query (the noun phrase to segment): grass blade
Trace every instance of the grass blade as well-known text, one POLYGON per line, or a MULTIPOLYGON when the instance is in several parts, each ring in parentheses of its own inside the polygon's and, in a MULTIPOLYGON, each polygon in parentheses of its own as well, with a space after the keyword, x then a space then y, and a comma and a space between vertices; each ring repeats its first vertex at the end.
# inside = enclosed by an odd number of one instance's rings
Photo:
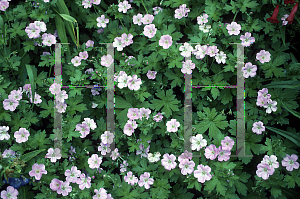
MULTIPOLYGON (((62 18, 57 15, 56 17, 55 15, 55 20, 57 32, 62 43, 68 43, 68 41, 65 29, 65 25, 62 19, 62 18)), ((70 52, 68 44, 66 47, 67 47, 67 50, 70 56, 70 52)))
POLYGON ((285 131, 272 127, 270 127, 266 126, 265 128, 274 132, 288 139, 299 147, 300 147, 300 138, 292 133, 285 131))
POLYGON ((35 89, 34 77, 33 72, 31 66, 32 65, 28 65, 26 64, 27 73, 29 78, 31 87, 32 95, 32 103, 34 103, 35 89))
POLYGON ((295 111, 288 108, 287 107, 282 101, 282 106, 292 114, 300 119, 300 115, 295 111))
POLYGON ((269 84, 265 85, 264 86, 264 87, 269 88, 287 88, 299 90, 300 88, 300 86, 299 81, 283 81, 279 82, 273 82, 269 84))

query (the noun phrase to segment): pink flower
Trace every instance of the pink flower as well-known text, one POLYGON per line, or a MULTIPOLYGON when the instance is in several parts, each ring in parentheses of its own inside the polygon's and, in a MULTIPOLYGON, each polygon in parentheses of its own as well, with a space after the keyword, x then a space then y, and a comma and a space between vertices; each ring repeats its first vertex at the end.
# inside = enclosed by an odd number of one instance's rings
POLYGON ((193 53, 196 57, 198 59, 203 59, 205 57, 207 48, 209 47, 206 45, 200 46, 202 45, 196 45, 195 47, 195 51, 194 49, 193 53))
POLYGON ((5 11, 9 6, 9 2, 7 1, 0 1, 0 9, 1 11, 5 11))
POLYGON ((130 10, 131 6, 131 5, 127 3, 129 2, 125 0, 125 1, 119 3, 118 6, 119 7, 118 10, 120 12, 126 13, 129 8, 130 10))
POLYGON ((219 146, 218 150, 219 152, 218 157, 218 161, 227 161, 231 158, 230 157, 231 152, 228 150, 223 149, 222 146, 219 146))
POLYGON ((93 199, 107 199, 108 198, 107 195, 107 191, 103 188, 98 189, 100 190, 94 189, 94 191, 96 195, 93 196, 93 199))
POLYGON ((45 157, 46 158, 50 158, 51 163, 52 162, 56 162, 57 159, 61 159, 60 149, 59 148, 55 148, 55 151, 53 148, 49 148, 48 151, 48 152, 45 157))
POLYGON ((156 29, 154 24, 149 24, 151 25, 146 25, 144 28, 143 34, 149 38, 153 38, 155 36, 157 29, 156 29))
POLYGON ((36 38, 40 37, 40 31, 41 33, 40 27, 33 23, 30 23, 29 26, 28 25, 25 29, 26 34, 27 33, 29 38, 36 38))
POLYGON ((104 144, 102 141, 99 147, 98 145, 98 151, 101 151, 101 155, 106 155, 106 153, 110 153, 111 149, 109 148, 110 146, 110 144, 104 144))
POLYGON ((10 136, 7 131, 9 130, 9 126, 0 126, 0 140, 4 140, 4 139, 8 140, 10 137, 10 136))
POLYGON ((138 24, 139 26, 142 25, 142 21, 143 15, 139 13, 138 14, 133 16, 133 22, 134 24, 138 24))
POLYGON ((157 122, 162 121, 163 116, 161 115, 163 114, 159 113, 153 117, 153 120, 157 122))
POLYGON ((257 101, 256 105, 262 107, 266 105, 269 100, 270 100, 272 99, 261 97, 263 96, 259 96, 257 97, 257 101))
POLYGON ((124 75, 120 75, 118 78, 118 87, 122 89, 123 88, 128 86, 128 82, 129 78, 127 75, 128 74, 122 74, 124 75))
POLYGON ((3 108, 6 110, 14 111, 19 104, 19 101, 12 99, 5 99, 3 102, 3 108))
POLYGON ((171 36, 167 34, 168 35, 165 35, 161 36, 160 40, 159 41, 159 45, 163 47, 164 49, 168 49, 172 44, 172 38, 171 36))
POLYGON ((28 140, 29 135, 30 135, 28 130, 25 129, 27 128, 20 128, 18 132, 17 130, 14 134, 15 139, 16 137, 16 142, 20 143, 25 142, 28 140))
POLYGON ((141 118, 139 111, 140 112, 138 108, 129 108, 128 110, 127 117, 131 120, 137 119, 141 118))
POLYGON ((153 10, 154 11, 154 15, 157 15, 158 13, 163 11, 164 10, 160 7, 154 7, 153 10))
POLYGON ((64 113, 66 110, 67 105, 64 103, 59 103, 54 106, 57 108, 57 112, 62 113, 64 113))
POLYGON ((200 25, 202 25, 208 22, 208 20, 207 20, 209 16, 206 14, 201 15, 203 16, 198 16, 197 19, 197 23, 200 25))
POLYGON ((206 54, 210 56, 210 57, 214 57, 216 54, 217 53, 219 52, 219 48, 218 50, 216 45, 215 47, 213 44, 213 46, 209 46, 206 51, 206 54))
POLYGON ((90 0, 91 3, 97 5, 99 5, 101 1, 102 0, 90 0))
POLYGON ((249 62, 245 64, 245 67, 242 67, 241 71, 243 72, 243 76, 246 78, 250 77, 249 76, 249 74, 252 78, 253 77, 256 75, 257 67, 256 65, 252 65, 252 64, 253 63, 249 62))
POLYGON ((109 132, 111 131, 105 131, 104 134, 101 135, 101 139, 104 144, 108 144, 106 143, 111 144, 112 143, 114 138, 114 134, 112 133, 109 132))
POLYGON ((140 181, 139 179, 138 183, 140 187, 144 186, 146 188, 144 189, 148 189, 150 188, 150 184, 151 186, 154 182, 153 178, 150 178, 150 173, 148 172, 143 172, 145 173, 140 176, 140 181))
POLYGON ((266 104, 262 107, 267 108, 266 113, 270 114, 272 111, 275 112, 276 112, 277 108, 277 106, 276 108, 277 102, 276 101, 272 101, 270 98, 267 102, 267 104, 266 104))
POLYGON ((156 77, 157 72, 155 71, 151 71, 149 69, 147 75, 148 79, 155 79, 156 77))
POLYGON ((178 158, 178 161, 181 162, 184 160, 191 160, 192 158, 192 153, 188 152, 186 149, 185 152, 181 154, 178 158))
POLYGON ((224 139, 224 140, 221 141, 222 149, 224 150, 228 150, 229 152, 232 148, 234 144, 234 141, 228 136, 227 135, 224 139))
POLYGON ((176 8, 174 17, 178 19, 181 19, 182 17, 186 17, 188 16, 188 12, 190 12, 190 11, 187 7, 186 9, 186 4, 181 5, 177 10, 176 8))
POLYGON ((2 157, 4 158, 7 158, 15 155, 15 152, 13 150, 9 149, 5 149, 6 150, 2 153, 2 157))
POLYGON ((297 169, 299 168, 299 164, 300 163, 296 162, 298 158, 298 156, 294 154, 291 155, 291 156, 287 154, 286 153, 286 157, 284 157, 281 163, 282 163, 282 166, 287 167, 285 168, 289 171, 292 171, 293 169, 297 169))
POLYGON ((268 62, 272 59, 270 57, 271 55, 268 51, 262 50, 260 52, 256 54, 256 59, 260 61, 262 63, 268 62))
POLYGON ((88 118, 84 118, 84 122, 81 123, 85 124, 84 123, 88 125, 88 127, 92 129, 92 130, 96 130, 94 129, 98 127, 97 126, 93 119, 88 118))
POLYGON ((50 184, 50 188, 54 191, 56 191, 61 188, 61 186, 63 182, 64 181, 57 180, 59 179, 54 178, 54 180, 53 178, 50 184))
POLYGON ((151 24, 154 19, 154 16, 150 14, 148 14, 144 15, 144 16, 141 20, 144 25, 151 24))
POLYGON ((168 133, 169 132, 174 132, 178 131, 178 127, 180 127, 180 123, 175 120, 177 119, 171 119, 171 121, 168 121, 166 124, 168 133))
POLYGON ((90 129, 88 125, 84 123, 80 124, 77 124, 76 127, 76 131, 81 131, 78 133, 82 133, 81 134, 80 138, 84 138, 90 133, 90 129))
POLYGON ((183 65, 183 68, 181 70, 182 73, 187 74, 192 74, 192 69, 196 68, 195 67, 195 64, 191 62, 193 61, 191 60, 187 60, 186 62, 182 61, 183 65))
POLYGON ((279 168, 279 162, 277 162, 277 157, 275 155, 271 155, 270 157, 267 155, 266 154, 261 162, 262 163, 267 163, 271 168, 273 172, 271 172, 273 173, 269 175, 272 175, 274 173, 275 169, 275 168, 279 168))
POLYGON ((76 183, 79 176, 81 175, 81 171, 79 169, 78 171, 76 166, 72 166, 71 169, 72 170, 67 169, 64 174, 65 174, 66 178, 66 181, 74 183, 76 183))
POLYGON ((114 160, 120 156, 120 154, 118 152, 118 148, 115 148, 114 152, 113 150, 110 157, 113 159, 111 160, 114 160))
POLYGON ((61 85, 56 83, 54 83, 50 86, 49 91, 52 91, 50 92, 54 95, 58 95, 61 91, 61 85))
POLYGON ((246 31, 245 35, 241 35, 240 38, 241 41, 242 39, 242 45, 246 47, 247 47, 251 46, 249 45, 255 42, 255 38, 253 37, 251 37, 251 33, 247 32, 246 31))
POLYGON ((47 174, 47 171, 45 169, 45 165, 43 164, 39 164, 35 163, 32 167, 32 169, 29 173, 29 174, 32 178, 34 176, 36 180, 40 180, 42 175, 43 174, 47 174))
POLYGON ((42 35, 43 43, 42 41, 43 45, 50 46, 53 44, 56 44, 56 40, 55 36, 50 34, 45 33, 42 35))
POLYGON ((69 182, 67 181, 63 182, 62 182, 61 186, 57 191, 58 194, 62 194, 63 196, 67 196, 69 192, 70 193, 72 190, 72 186, 69 186, 69 182))
POLYGON ((196 136, 192 136, 190 139, 190 141, 192 144, 191 143, 191 148, 192 150, 196 150, 198 151, 203 147, 207 146, 207 142, 204 138, 203 140, 203 135, 201 134, 197 134, 196 136))
POLYGON ((63 103, 64 103, 64 100, 67 99, 68 99, 68 95, 65 90, 61 90, 63 91, 59 92, 59 94, 54 97, 56 97, 58 102, 63 103))
POLYGON ((212 144, 210 145, 207 147, 206 146, 205 153, 205 157, 208 159, 214 160, 217 156, 218 154, 218 150, 215 145, 212 144))
POLYGON ((133 39, 132 41, 133 35, 129 33, 128 35, 125 33, 124 32, 121 36, 121 42, 126 46, 127 46, 133 43, 133 39))
POLYGON ((133 185, 138 182, 138 178, 131 174, 133 173, 130 171, 128 173, 127 171, 127 176, 124 176, 125 183, 126 182, 129 184, 133 185))
POLYGON ((94 41, 90 40, 89 39, 86 43, 86 48, 91 47, 93 47, 94 43, 94 41))
POLYGON ((211 173, 210 175, 211 169, 208 165, 205 166, 201 164, 202 165, 198 165, 197 167, 197 170, 194 171, 194 177, 197 178, 199 179, 197 180, 201 183, 205 183, 203 182, 210 180, 212 177, 211 173))
POLYGON ((175 163, 176 158, 173 154, 169 155, 170 154, 164 154, 163 157, 162 161, 161 159, 161 164, 163 165, 166 170, 170 170, 175 168, 177 164, 176 161, 175 163))
MULTIPOLYGON (((16 189, 12 186, 8 186, 6 190, 2 190, 1 193, 1 198, 4 199, 17 199, 18 193, 19 193, 17 189, 16 189)), ((0 4, 1 6, 1 1, 0 4)))
POLYGON ((283 20, 283 24, 281 25, 287 25, 288 23, 288 21, 284 20, 288 17, 290 16, 287 14, 286 14, 280 19, 283 20))
POLYGON ((258 96, 262 96, 262 97, 270 99, 271 95, 269 94, 268 93, 268 89, 267 88, 263 88, 263 89, 258 91, 258 96))
POLYGON ((91 177, 86 177, 84 173, 81 174, 79 179, 77 179, 77 184, 79 184, 79 188, 82 190, 86 188, 87 188, 87 189, 91 187, 91 177))
POLYGON ((14 90, 10 92, 10 95, 8 95, 8 99, 15 100, 17 100, 18 101, 22 99, 22 92, 23 94, 22 90, 18 89, 20 90, 14 90))
POLYGON ((86 8, 91 8, 92 4, 90 1, 91 0, 84 0, 83 2, 82 0, 82 4, 86 10, 86 8))
POLYGON ((98 22, 97 25, 97 27, 101 27, 105 28, 107 23, 109 23, 109 19, 105 19, 105 15, 101 15, 101 17, 97 17, 96 21, 98 22))
POLYGON ((44 22, 40 21, 35 21, 34 24, 41 29, 40 30, 40 31, 45 32, 46 32, 47 28, 46 29, 46 24, 44 22))
POLYGON ((125 46, 126 45, 122 42, 122 38, 121 37, 117 37, 114 39, 113 46, 113 47, 117 47, 118 52, 119 51, 122 51, 125 46))
POLYGON ((88 54, 87 51, 83 51, 85 52, 80 52, 79 55, 80 58, 86 60, 88 58, 88 54))
POLYGON ((223 51, 220 51, 220 53, 217 53, 215 56, 215 58, 218 64, 220 64, 222 62, 224 65, 226 62, 226 53, 225 55, 223 51))
POLYGON ((125 132, 123 133, 129 136, 131 136, 134 131, 134 130, 131 124, 127 123, 128 124, 125 124, 123 132, 125 132))
POLYGON ((149 115, 151 112, 151 110, 150 109, 140 108, 139 112, 140 118, 141 121, 142 119, 142 118, 146 117, 147 121, 149 117, 149 115))
POLYGON ((269 175, 272 175, 274 172, 270 166, 266 163, 261 163, 257 165, 257 169, 259 170, 256 170, 256 173, 258 177, 262 177, 265 181, 266 180, 269 178, 269 175))
POLYGON ((228 31, 229 35, 239 35, 240 33, 241 27, 242 26, 236 23, 237 22, 232 22, 232 23, 227 25, 226 27, 228 31))
POLYGON ((131 90, 139 90, 140 88, 140 84, 141 86, 142 82, 140 78, 137 78, 137 75, 132 75, 134 76, 130 77, 127 83, 128 83, 128 88, 131 90))
POLYGON ((193 47, 188 43, 185 42, 184 45, 179 47, 179 51, 183 51, 181 52, 181 56, 186 57, 190 57, 191 55, 192 50, 193 52, 193 47))
POLYGON ((88 160, 89 167, 93 169, 95 168, 99 168, 101 163, 102 163, 102 157, 98 157, 98 156, 97 154, 93 154, 88 160))
POLYGON ((81 58, 79 56, 75 56, 71 61, 73 64, 73 65, 77 67, 77 66, 81 65, 81 58))
POLYGON ((265 131, 265 127, 264 127, 262 122, 260 120, 259 122, 255 122, 253 125, 252 131, 254 132, 252 133, 261 134, 262 134, 262 131, 265 131))
MULTIPOLYGON (((34 104, 38 104, 42 102, 41 97, 40 95, 35 92, 34 100, 34 104)), ((32 103, 32 97, 31 94, 29 98, 31 103, 32 103)))
POLYGON ((184 176, 185 175, 193 173, 195 164, 194 161, 190 161, 186 159, 184 160, 182 160, 179 165, 180 170, 181 168, 181 172, 184 176))

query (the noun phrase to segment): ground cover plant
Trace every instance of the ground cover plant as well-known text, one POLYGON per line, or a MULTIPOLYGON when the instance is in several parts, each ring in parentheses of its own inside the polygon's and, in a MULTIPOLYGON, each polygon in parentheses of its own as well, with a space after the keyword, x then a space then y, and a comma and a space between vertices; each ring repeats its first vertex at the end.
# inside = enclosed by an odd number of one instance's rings
POLYGON ((0 0, 0 97, 2 104, 0 108, 0 179, 1 198, 77 198, 131 198, 297 198, 300 184, 299 165, 300 128, 299 97, 300 84, 299 55, 299 42, 296 34, 299 30, 300 18, 297 0, 192 0, 148 0, 113 1, 95 0, 32 0, 20 1, 0 0), (237 91, 238 81, 239 77, 243 79, 244 93, 237 91), (113 103, 113 129, 109 111, 113 103), (239 109, 236 99, 243 100, 243 108, 239 109), (245 124, 239 127, 237 119, 241 117, 245 124), (113 87, 113 101, 109 91, 113 87))

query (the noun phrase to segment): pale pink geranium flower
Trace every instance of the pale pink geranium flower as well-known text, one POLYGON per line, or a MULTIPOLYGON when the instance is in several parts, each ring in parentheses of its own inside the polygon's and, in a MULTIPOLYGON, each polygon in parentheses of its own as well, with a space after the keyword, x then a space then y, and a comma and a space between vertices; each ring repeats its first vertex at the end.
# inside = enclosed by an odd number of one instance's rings
POLYGON ((241 71, 243 72, 243 76, 246 78, 250 77, 249 76, 249 74, 252 78, 253 77, 256 75, 257 67, 256 65, 252 65, 252 64, 253 63, 249 62, 245 64, 245 67, 242 67, 241 71))
POLYGON ((129 108, 128 110, 127 117, 131 120, 137 119, 141 118, 139 109, 137 108, 129 108))
POLYGON ((227 25, 226 27, 228 31, 229 35, 239 35, 240 33, 241 27, 242 26, 236 23, 237 22, 232 22, 232 23, 227 25))
POLYGON ((128 82, 129 78, 127 75, 128 74, 124 74, 118 77, 118 87, 122 89, 123 88, 128 86, 128 82))
POLYGON ((147 108, 148 109, 142 108, 141 107, 139 111, 141 112, 139 112, 140 118, 141 121, 143 117, 146 117, 147 121, 149 117, 149 115, 151 112, 151 110, 147 108))
POLYGON ((49 91, 52 91, 50 92, 54 95, 58 95, 61 91, 61 85, 56 83, 54 83, 50 86, 49 91))
POLYGON ((18 132, 17 130, 14 134, 15 139, 16 137, 16 142, 20 143, 25 142, 28 140, 29 135, 30 135, 28 130, 25 129, 27 128, 20 128, 18 132))
POLYGON ((217 49, 217 46, 213 45, 214 46, 209 46, 206 51, 206 54, 210 56, 210 57, 214 57, 216 54, 217 53, 219 52, 219 49, 217 49))
POLYGON ((81 58, 79 56, 75 56, 71 61, 73 65, 77 67, 77 66, 81 65, 81 58))
POLYGON ((163 11, 164 10, 160 7, 154 7, 153 10, 154 11, 154 15, 157 15, 158 13, 163 11))
POLYGON ((118 6, 118 11, 121 12, 126 13, 128 9, 129 9, 131 8, 131 4, 128 4, 128 1, 125 0, 125 1, 119 3, 118 6))
POLYGON ((9 6, 9 2, 7 1, 0 1, 0 9, 1 11, 5 11, 9 6))
POLYGON ((253 123, 253 128, 252 129, 253 133, 260 134, 262 134, 262 131, 265 131, 265 127, 264 127, 262 122, 261 121, 253 123))
POLYGON ((126 123, 124 127, 124 131, 123 129, 124 134, 128 135, 126 136, 131 136, 134 131, 134 129, 131 124, 127 123, 126 123))
POLYGON ((151 24, 154 19, 154 16, 150 14, 148 14, 144 15, 144 16, 141 20, 144 25, 151 24))
POLYGON ((99 147, 98 145, 98 151, 101 151, 101 155, 106 155, 106 153, 110 153, 111 151, 110 147, 109 149, 110 145, 111 144, 105 144, 102 142, 101 142, 99 147))
POLYGON ((210 31, 211 25, 200 25, 199 28, 199 30, 203 31, 204 33, 208 33, 210 31))
MULTIPOLYGON (((18 193, 19 193, 17 189, 16 189, 12 186, 8 186, 6 190, 2 190, 1 193, 1 198, 6 199, 17 199, 18 193)), ((0 5, 1 7, 1 3, 0 1, 0 5)), ((2 1, 5 2, 7 1, 2 1)))
POLYGON ((192 144, 191 143, 191 148, 192 150, 196 150, 198 151, 203 147, 207 146, 207 141, 204 139, 202 134, 197 134, 196 136, 192 136, 190 139, 190 141, 192 144))
POLYGON ((132 41, 133 35, 129 33, 128 35, 125 33, 124 32, 121 36, 121 40, 124 45, 127 46, 133 43, 133 39, 132 41))
POLYGON ((63 196, 67 196, 72 190, 72 186, 69 185, 70 182, 66 181, 64 182, 62 182, 61 186, 57 191, 58 194, 62 194, 63 196))
POLYGON ((64 113, 66 111, 66 107, 67 107, 66 103, 57 103, 55 107, 57 108, 57 112, 60 113, 64 113))
POLYGON ((93 47, 94 43, 94 41, 90 40, 89 39, 86 43, 86 48, 91 47, 93 47))
MULTIPOLYGON (((34 100, 34 104, 38 104, 42 102, 41 97, 40 95, 35 92, 34 100)), ((29 98, 31 103, 32 103, 32 97, 31 94, 29 98)))
POLYGON ((109 19, 105 19, 105 15, 101 15, 101 17, 99 17, 95 20, 98 22, 97 25, 98 27, 102 27, 105 28, 107 23, 109 23, 109 19))
POLYGON ((120 154, 118 152, 118 148, 115 148, 114 152, 113 150, 110 157, 113 159, 111 160, 114 160, 120 156, 120 154))
POLYGON ((193 47, 188 43, 185 42, 184 45, 179 47, 179 51, 182 51, 181 54, 183 57, 190 57, 191 55, 192 50, 193 52, 193 47))
POLYGON ((292 171, 293 169, 297 169, 299 168, 299 164, 300 163, 296 162, 298 158, 298 156, 294 154, 291 155, 291 156, 287 154, 286 153, 286 157, 284 157, 281 163, 282 163, 282 166, 287 167, 285 168, 289 171, 292 171))
POLYGON ((29 26, 28 25, 25 29, 26 34, 27 33, 29 38, 36 38, 40 37, 40 31, 41 33, 40 27, 33 23, 30 23, 29 26))
POLYGON ((269 94, 268 93, 268 89, 266 88, 264 88, 258 91, 258 97, 262 96, 263 97, 269 99, 270 99, 271 95, 269 94))
POLYGON ((157 29, 156 29, 154 24, 148 24, 150 25, 146 25, 144 28, 143 34, 149 38, 153 38, 155 36, 157 29))
POLYGON ((10 149, 5 149, 3 153, 2 154, 3 159, 4 158, 8 158, 12 156, 15 156, 16 153, 12 150, 10 149))
POLYGON ((129 67, 129 65, 131 66, 137 65, 135 64, 129 64, 129 62, 129 60, 134 59, 136 60, 137 59, 133 56, 128 56, 128 59, 125 60, 125 64, 126 62, 129 67), (127 62, 128 62, 128 63, 127 63, 127 62))
POLYGON ((181 162, 184 160, 191 160, 192 158, 192 153, 188 152, 186 149, 185 152, 181 154, 178 158, 178 161, 181 162))
POLYGON ((84 0, 83 2, 82 0, 82 5, 83 5, 85 9, 93 7, 92 6, 92 2, 91 4, 90 0, 84 0))
POLYGON ((128 83, 128 88, 131 90, 139 90, 140 88, 140 84, 141 86, 142 82, 140 78, 137 78, 137 75, 133 75, 133 76, 129 78, 128 83))
POLYGON ((192 69, 196 68, 195 67, 195 64, 191 62, 193 61, 191 60, 187 60, 186 62, 182 61, 183 65, 183 68, 181 70, 182 73, 187 74, 192 74, 192 69))
POLYGON ((260 52, 256 54, 256 59, 260 61, 262 63, 268 62, 272 59, 270 57, 271 55, 268 51, 262 50, 260 52))
POLYGON ((219 146, 218 150, 219 152, 218 157, 218 161, 227 161, 231 158, 230 157, 231 152, 229 150, 225 150, 222 146, 219 146))
POLYGON ((274 155, 270 155, 272 156, 265 155, 262 161, 260 162, 263 163, 267 163, 271 168, 272 172, 273 173, 269 175, 272 175, 274 173, 275 169, 275 168, 279 168, 279 162, 277 162, 277 157, 274 155))
POLYGON ((228 150, 229 152, 232 148, 234 144, 234 141, 228 136, 227 135, 224 139, 224 140, 221 141, 222 149, 224 150, 228 150))
POLYGON ((55 178, 51 180, 50 187, 53 191, 56 191, 61 188, 61 186, 63 182, 64 181, 62 181, 58 179, 55 178))
POLYGON ((101 0, 90 0, 91 3, 95 5, 99 5, 101 2, 101 0))
POLYGON ((91 187, 91 177, 86 177, 84 173, 83 173, 79 176, 81 177, 77 179, 77 184, 78 184, 80 189, 82 190, 86 188, 87 188, 87 189, 91 187))
POLYGON ((140 181, 139 179, 138 183, 140 187, 144 186, 146 188, 144 189, 148 189, 150 188, 150 184, 151 186, 154 182, 153 178, 150 178, 150 173, 148 172, 143 172, 145 173, 140 176, 140 181))
POLYGON ((200 25, 202 25, 208 22, 208 17, 210 17, 206 14, 201 15, 203 16, 198 16, 197 19, 197 23, 200 25))
POLYGON ((163 116, 161 115, 163 114, 160 113, 156 114, 153 118, 153 120, 157 122, 162 121, 163 116))
POLYGON ((79 169, 78 171, 76 166, 72 166, 71 169, 72 170, 67 169, 64 174, 66 177, 66 181, 70 182, 75 183, 77 182, 78 178, 81 174, 81 172, 79 169))
POLYGON ((88 58, 88 54, 87 51, 83 51, 85 52, 80 52, 79 55, 80 58, 86 60, 88 58))
POLYGON ((42 35, 43 43, 42 41, 43 45, 50 46, 53 44, 56 44, 56 39, 54 35, 45 33, 42 35))
POLYGON ((46 24, 44 22, 40 21, 35 21, 34 24, 38 27, 39 27, 42 32, 46 32, 47 28, 46 29, 46 24))
POLYGON ((211 169, 208 165, 205 166, 201 164, 197 166, 197 170, 194 171, 194 177, 197 178, 200 183, 204 183, 206 181, 210 180, 212 177, 211 173, 210 175, 211 169))
POLYGON ((12 99, 5 99, 3 102, 3 108, 6 110, 14 111, 19 104, 19 101, 12 99))
POLYGON ((289 22, 284 20, 288 17, 290 16, 287 14, 286 14, 280 19, 283 20, 282 26, 283 25, 287 25, 288 23, 289 22))
POLYGON ((155 71, 151 71, 149 69, 147 75, 148 79, 155 79, 156 77, 157 72, 155 71))
POLYGON ((59 92, 59 94, 54 97, 56 97, 58 102, 63 103, 64 103, 64 100, 67 99, 68 99, 68 95, 65 90, 61 90, 63 91, 59 92))
POLYGON ((10 137, 10 136, 7 131, 9 130, 9 126, 0 126, 0 140, 4 140, 4 139, 8 140, 10 137))
POLYGON ((267 104, 266 104, 262 107, 267 108, 266 113, 270 114, 272 111, 275 112, 277 111, 277 106, 276 108, 277 102, 276 101, 272 101, 270 98, 267 102, 267 104))
POLYGON ((99 168, 101 163, 102 163, 102 157, 98 157, 98 156, 97 154, 93 154, 88 160, 89 167, 93 169, 95 168, 99 168))
POLYGON ((107 192, 108 191, 103 188, 98 189, 100 190, 94 189, 94 191, 96 195, 93 196, 93 199, 107 199, 108 197, 107 192))
POLYGON ((178 127, 180 127, 180 123, 175 120, 177 119, 172 119, 166 123, 168 133, 169 132, 174 132, 178 131, 178 127))
POLYGON ((101 65, 106 67, 110 67, 111 65, 112 63, 113 65, 114 60, 110 54, 106 55, 103 55, 101 58, 101 65))
POLYGON ((181 19, 182 17, 186 17, 188 16, 188 12, 190 12, 189 8, 186 8, 186 4, 182 4, 184 5, 180 5, 179 8, 175 10, 175 12, 174 17, 178 19, 181 19))
POLYGON ((166 170, 170 170, 175 168, 177 164, 176 161, 175 163, 176 158, 173 154, 169 155, 170 154, 164 154, 163 157, 162 161, 161 159, 161 164, 163 165, 166 170))
POLYGON ((42 175, 43 174, 47 174, 47 171, 45 169, 45 165, 43 164, 39 164, 35 163, 32 167, 32 169, 29 173, 29 174, 31 177, 35 177, 36 180, 40 180, 42 175))
POLYGON ((81 134, 80 138, 85 138, 90 132, 90 127, 85 123, 81 123, 83 124, 77 124, 76 127, 76 131, 81 131, 78 133, 82 133, 81 134))
POLYGON ((222 62, 224 65, 226 62, 226 54, 222 51, 221 50, 219 54, 218 52, 215 56, 215 58, 218 64, 220 64, 222 62))
POLYGON ((163 47, 164 49, 168 49, 172 44, 172 37, 169 35, 165 35, 161 36, 161 37, 159 41, 159 45, 163 47))
POLYGON ((142 21, 143 15, 139 13, 138 14, 133 16, 133 23, 139 25, 139 26, 142 25, 142 21))
POLYGON ((117 37, 114 39, 113 46, 114 47, 118 48, 117 49, 117 51, 122 51, 125 46, 126 45, 122 42, 122 38, 121 37, 117 37))
POLYGON ((253 43, 255 42, 255 38, 253 37, 251 37, 251 33, 250 32, 246 32, 245 35, 241 35, 240 38, 241 41, 242 39, 242 44, 243 46, 248 47, 253 43))
POLYGON ((20 90, 14 90, 10 92, 10 95, 8 95, 8 99, 13 99, 18 101, 22 99, 22 92, 23 94, 22 90, 18 89, 20 90))
POLYGON ((274 171, 272 169, 267 163, 261 163, 257 165, 257 169, 259 170, 256 170, 256 173, 258 177, 262 177, 265 181, 266 180, 269 178, 269 175, 272 175, 274 171))
POLYGON ((205 153, 205 157, 208 159, 214 160, 217 156, 219 153, 219 152, 215 145, 212 144, 210 145, 207 147, 206 146, 205 153))
POLYGON ((127 176, 124 176, 125 183, 126 182, 129 184, 133 185, 138 182, 138 178, 131 174, 133 173, 130 171, 128 173, 127 171, 127 176))
POLYGON ((55 148, 55 151, 53 148, 49 148, 48 151, 48 152, 45 157, 46 158, 50 158, 51 163, 52 162, 56 162, 58 160, 56 159, 61 159, 61 155, 60 150, 59 148, 55 148))
POLYGON ((207 48, 209 47, 206 45, 200 46, 202 45, 196 45, 195 47, 195 51, 194 49, 193 53, 196 57, 198 59, 203 59, 205 57, 207 48))
POLYGON ((112 133, 109 132, 111 131, 105 131, 104 134, 101 135, 101 139, 104 144, 108 144, 106 143, 111 144, 112 143, 114 138, 114 134, 112 133))
POLYGON ((257 99, 256 105, 262 107, 266 105, 269 100, 272 100, 268 98, 264 98, 263 96, 258 96, 257 99))
POLYGON ((193 173, 195 164, 194 161, 190 161, 186 159, 184 160, 182 160, 179 165, 180 170, 181 168, 181 172, 184 176, 185 175, 193 173))

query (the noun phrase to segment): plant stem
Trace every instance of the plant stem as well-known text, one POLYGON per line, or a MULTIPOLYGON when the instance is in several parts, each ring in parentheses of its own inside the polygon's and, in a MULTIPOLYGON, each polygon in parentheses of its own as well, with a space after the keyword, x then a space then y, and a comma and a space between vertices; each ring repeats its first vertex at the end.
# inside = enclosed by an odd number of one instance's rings
POLYGON ((238 12, 237 11, 234 17, 232 22, 234 22, 238 12))
POLYGON ((142 1, 143 7, 144 7, 148 15, 148 12, 143 1, 143 0, 142 1))

